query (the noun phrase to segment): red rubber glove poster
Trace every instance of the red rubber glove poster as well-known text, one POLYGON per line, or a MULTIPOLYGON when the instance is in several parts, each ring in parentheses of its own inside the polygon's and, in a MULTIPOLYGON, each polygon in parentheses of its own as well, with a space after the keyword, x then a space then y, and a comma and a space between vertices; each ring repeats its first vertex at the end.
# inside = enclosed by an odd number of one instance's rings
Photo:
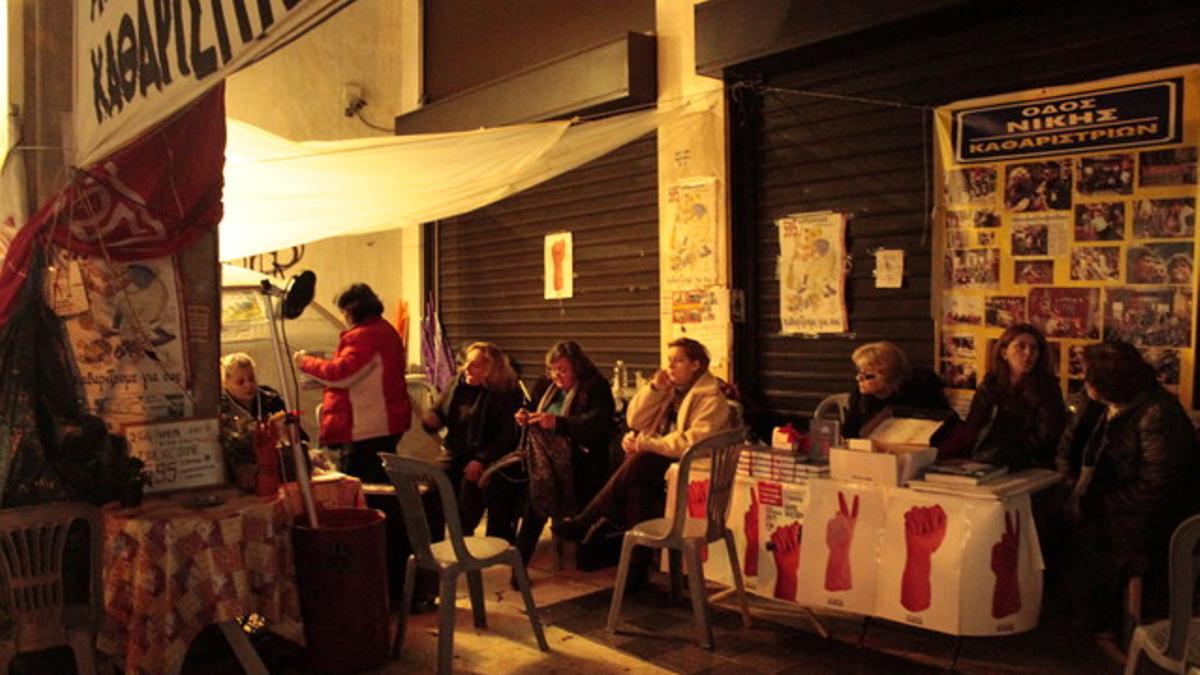
MULTIPOLYGON (((882 557, 879 569, 878 614, 885 618, 952 634, 959 632, 960 602, 959 590, 965 574, 960 571, 963 548, 968 530, 964 523, 968 500, 946 495, 926 494, 900 489, 890 489, 887 495, 882 557)), ((968 575, 968 583, 979 583, 968 575)))
POLYGON ((805 530, 804 557, 801 561, 797 599, 800 603, 820 607, 830 607, 857 613, 871 614, 875 611, 877 563, 883 524, 884 489, 825 480, 810 482, 810 499, 805 530))
MULTIPOLYGON (((744 570, 746 551, 753 539, 753 551, 760 551, 757 525, 750 535, 746 534, 747 512, 753 502, 751 494, 756 485, 756 481, 746 476, 736 475, 725 525, 733 532, 739 572, 744 570)), ((689 521, 688 531, 698 533, 703 531, 709 482, 707 471, 694 470, 689 478, 687 510, 689 521)), ((706 580, 732 587, 734 582, 726 548, 723 542, 715 542, 702 548, 704 573, 706 580)), ((673 465, 667 472, 668 484, 667 517, 671 517, 674 504, 678 465, 673 465)), ((748 592, 755 589, 754 573, 745 572, 743 581, 748 592)), ((662 572, 668 572, 667 559, 664 555, 661 567, 662 572)))
POLYGON ((809 498, 809 484, 795 484, 770 481, 758 481, 755 485, 755 499, 758 505, 756 517, 758 528, 758 549, 756 589, 759 595, 794 601, 803 576, 800 571, 808 552, 813 550, 809 544, 806 511, 809 498))
POLYGON ((962 600, 961 633, 965 635, 1001 635, 1021 632, 1035 628, 1039 617, 1043 566, 1036 528, 1031 513, 1029 496, 1025 495, 1007 500, 986 502, 974 500, 967 515, 970 525, 970 533, 962 558, 962 576, 974 583, 964 583, 961 590, 962 600))

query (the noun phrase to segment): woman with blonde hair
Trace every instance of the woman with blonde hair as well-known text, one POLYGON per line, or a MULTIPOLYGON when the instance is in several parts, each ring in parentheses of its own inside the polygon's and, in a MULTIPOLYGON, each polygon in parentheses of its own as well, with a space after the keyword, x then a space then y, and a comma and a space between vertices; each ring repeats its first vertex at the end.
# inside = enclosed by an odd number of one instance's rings
POLYGON ((841 434, 847 438, 859 436, 863 425, 886 407, 894 406, 941 410, 951 409, 944 395, 942 379, 930 370, 912 366, 906 355, 893 343, 882 341, 862 345, 854 351, 851 358, 857 369, 856 376, 857 388, 851 392, 841 434))
POLYGON ((483 486, 481 479, 488 465, 512 451, 519 440, 513 416, 525 404, 517 376, 507 355, 491 342, 476 342, 467 347, 465 363, 434 408, 425 414, 422 426, 431 433, 447 429, 438 463, 446 473, 455 489, 464 531, 470 533, 477 527, 486 510, 488 514, 487 534, 514 541, 516 508, 519 496, 513 484, 498 476, 483 486))

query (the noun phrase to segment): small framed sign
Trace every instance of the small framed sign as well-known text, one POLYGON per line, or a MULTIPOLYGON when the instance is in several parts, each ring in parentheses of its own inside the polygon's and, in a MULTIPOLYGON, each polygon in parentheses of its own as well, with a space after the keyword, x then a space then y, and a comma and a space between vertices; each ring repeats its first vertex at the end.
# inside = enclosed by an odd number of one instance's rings
POLYGON ((217 418, 211 418, 124 425, 123 431, 129 443, 130 454, 144 460, 149 477, 145 486, 145 493, 155 493, 221 485, 225 483, 225 468, 219 437, 219 426, 217 418))

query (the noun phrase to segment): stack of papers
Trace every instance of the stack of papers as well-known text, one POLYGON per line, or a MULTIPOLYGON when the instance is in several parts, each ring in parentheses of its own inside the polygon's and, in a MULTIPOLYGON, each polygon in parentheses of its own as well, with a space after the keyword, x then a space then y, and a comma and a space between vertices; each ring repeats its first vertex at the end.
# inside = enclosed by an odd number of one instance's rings
POLYGON ((813 460, 806 455, 774 450, 764 446, 744 450, 739 458, 738 473, 742 475, 760 479, 794 483, 804 482, 811 478, 829 475, 829 465, 827 461, 813 460))

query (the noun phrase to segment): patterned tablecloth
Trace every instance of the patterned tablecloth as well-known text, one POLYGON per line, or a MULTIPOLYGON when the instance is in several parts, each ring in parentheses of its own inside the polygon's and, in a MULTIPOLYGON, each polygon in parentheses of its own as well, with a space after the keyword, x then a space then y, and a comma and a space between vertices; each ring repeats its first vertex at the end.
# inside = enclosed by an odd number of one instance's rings
POLYGON ((105 541, 105 610, 97 645, 101 650, 124 659, 126 673, 159 673, 176 671, 193 639, 208 625, 232 620, 254 613, 264 616, 271 631, 302 644, 303 637, 290 534, 292 516, 282 492, 271 498, 240 494, 230 488, 216 493, 223 503, 212 506, 197 505, 195 493, 150 500, 141 507, 130 509, 104 507, 105 541))

